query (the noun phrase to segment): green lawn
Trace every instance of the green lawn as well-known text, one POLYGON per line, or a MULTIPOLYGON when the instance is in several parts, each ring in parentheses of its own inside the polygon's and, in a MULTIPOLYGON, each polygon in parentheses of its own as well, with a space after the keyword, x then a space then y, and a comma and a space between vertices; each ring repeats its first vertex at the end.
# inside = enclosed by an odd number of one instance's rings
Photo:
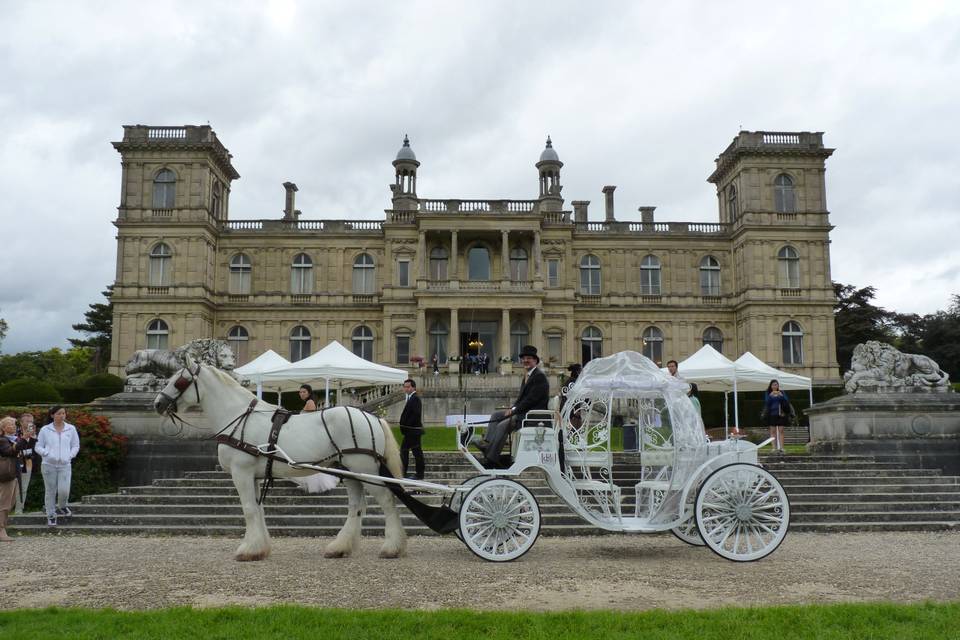
POLYGON ((69 638, 73 640, 126 638, 168 640, 188 638, 240 640, 258 638, 345 640, 388 638, 404 639, 561 640, 640 638, 644 640, 673 639, 719 640, 723 639, 752 640, 761 638, 827 640, 943 639, 957 638, 960 627, 960 603, 925 605, 860 604, 712 610, 708 611, 651 611, 638 613, 598 612, 531 613, 509 612, 375 610, 369 611, 321 609, 291 606, 259 608, 192 609, 182 608, 141 612, 95 611, 79 609, 20 610, 0 612, 0 632, 3 638, 69 638))

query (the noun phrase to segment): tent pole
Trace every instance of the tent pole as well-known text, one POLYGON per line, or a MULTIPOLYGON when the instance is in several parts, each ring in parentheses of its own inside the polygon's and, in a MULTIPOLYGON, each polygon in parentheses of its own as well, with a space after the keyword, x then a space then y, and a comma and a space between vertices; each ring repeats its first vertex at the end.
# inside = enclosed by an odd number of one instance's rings
POLYGON ((329 397, 330 391, 330 382, 329 378, 325 378, 325 407, 330 407, 330 401, 329 397))
POLYGON ((724 394, 724 413, 725 435, 725 439, 729 439, 729 405, 728 407, 729 392, 725 391, 724 394))
POLYGON ((736 374, 734 375, 733 380, 734 406, 734 425, 735 431, 740 432, 739 425, 738 402, 737 381, 736 374))
POLYGON ((256 394, 257 398, 262 400, 262 394, 263 390, 262 381, 258 381, 257 383, 256 394))

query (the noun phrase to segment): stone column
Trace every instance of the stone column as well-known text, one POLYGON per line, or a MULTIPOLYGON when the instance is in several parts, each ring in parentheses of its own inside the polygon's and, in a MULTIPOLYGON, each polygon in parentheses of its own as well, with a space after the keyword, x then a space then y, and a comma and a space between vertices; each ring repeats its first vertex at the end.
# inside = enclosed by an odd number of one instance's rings
POLYGON ((501 343, 500 352, 497 357, 510 357, 510 310, 505 308, 502 312, 500 338, 501 343))
POLYGON ((427 340, 427 332, 425 314, 425 309, 419 308, 417 310, 416 339, 415 343, 416 347, 416 352, 410 355, 420 356, 426 358, 427 340))
POLYGON ((544 351, 545 347, 543 336, 542 323, 542 308, 535 308, 534 313, 531 337, 531 344, 537 348, 542 355, 542 359, 546 359, 546 355, 544 351))
POLYGON ((421 230, 418 236, 417 262, 418 266, 418 273, 417 278, 423 280, 428 279, 428 275, 427 268, 428 264, 426 254, 426 244, 425 231, 421 230))
POLYGON ((447 352, 448 357, 453 355, 464 356, 460 353, 459 332, 459 317, 457 308, 452 308, 450 311, 450 322, 448 339, 447 352))
POLYGON ((541 280, 541 234, 539 230, 534 232, 534 240, 532 252, 533 253, 534 271, 532 280, 541 280))
POLYGON ((451 233, 451 249, 449 261, 449 269, 448 276, 450 280, 458 280, 458 231, 454 230, 451 233))
POLYGON ((502 273, 501 276, 501 280, 506 282, 510 280, 509 261, 509 242, 508 231, 504 230, 502 232, 502 245, 501 268, 502 273))

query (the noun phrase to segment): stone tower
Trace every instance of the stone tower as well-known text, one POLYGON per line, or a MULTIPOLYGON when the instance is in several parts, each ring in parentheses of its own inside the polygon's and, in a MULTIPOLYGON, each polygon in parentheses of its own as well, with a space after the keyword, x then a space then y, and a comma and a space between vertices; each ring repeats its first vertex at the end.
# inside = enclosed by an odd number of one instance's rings
POLYGON ((563 165, 553 147, 551 139, 548 135, 545 148, 541 154, 539 161, 535 165, 539 173, 539 198, 541 211, 560 211, 563 205, 562 188, 560 181, 560 170, 563 165))
POLYGON ((390 186, 393 195, 392 200, 394 210, 416 210, 418 206, 416 188, 417 170, 420 165, 413 150, 410 146, 409 138, 405 134, 402 146, 398 152, 392 164, 395 168, 395 183, 390 186))

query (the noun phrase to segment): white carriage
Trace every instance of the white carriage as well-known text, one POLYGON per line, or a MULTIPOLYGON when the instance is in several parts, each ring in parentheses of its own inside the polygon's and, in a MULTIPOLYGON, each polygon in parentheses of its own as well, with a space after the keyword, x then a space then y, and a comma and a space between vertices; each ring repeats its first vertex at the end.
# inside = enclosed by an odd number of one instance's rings
POLYGON ((718 554, 733 561, 755 561, 773 552, 784 539, 789 525, 790 510, 787 494, 776 478, 757 463, 758 446, 741 439, 709 442, 700 416, 687 396, 688 384, 661 371, 654 363, 637 352, 627 351, 590 361, 569 391, 562 412, 530 411, 514 440, 512 465, 506 469, 486 469, 463 444, 458 446, 480 475, 451 490, 450 508, 458 513, 458 535, 472 552, 489 561, 509 561, 520 557, 534 545, 541 528, 541 513, 535 496, 517 477, 536 468, 544 473, 549 487, 573 512, 592 525, 608 531, 644 533, 670 531, 689 545, 705 545, 718 554), (618 482, 611 442, 613 416, 617 415, 638 427, 638 452, 624 455, 624 466, 639 466, 640 474, 631 491, 618 482))

